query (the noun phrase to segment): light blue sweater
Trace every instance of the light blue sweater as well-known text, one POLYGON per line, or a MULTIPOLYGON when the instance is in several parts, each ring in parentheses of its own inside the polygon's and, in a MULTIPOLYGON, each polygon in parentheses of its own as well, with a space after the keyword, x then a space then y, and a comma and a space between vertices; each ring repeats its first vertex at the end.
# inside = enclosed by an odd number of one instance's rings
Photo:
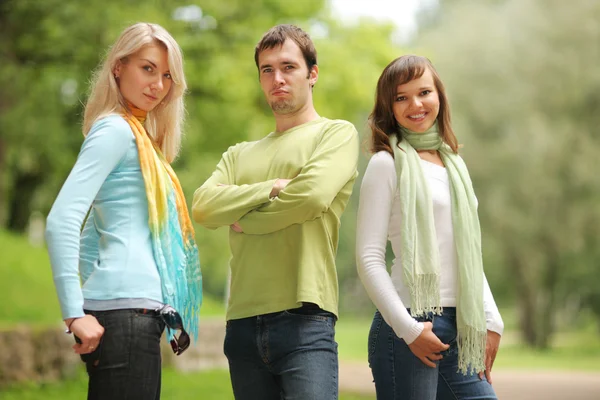
POLYGON ((137 146, 129 124, 120 115, 111 115, 96 122, 84 141, 74 167, 65 182, 47 218, 46 238, 54 280, 61 308, 63 319, 83 316, 84 300, 86 309, 126 308, 122 304, 138 304, 162 302, 160 277, 153 256, 151 236, 148 224, 148 202, 139 163, 137 146), (81 228, 89 209, 90 213, 81 235, 81 228))

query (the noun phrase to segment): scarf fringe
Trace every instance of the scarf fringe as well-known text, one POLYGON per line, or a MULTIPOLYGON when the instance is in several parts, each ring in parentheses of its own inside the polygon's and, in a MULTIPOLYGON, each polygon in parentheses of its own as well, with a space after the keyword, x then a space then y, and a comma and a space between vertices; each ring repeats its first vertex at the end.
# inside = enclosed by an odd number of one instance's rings
POLYGON ((409 288, 411 295, 411 315, 414 317, 432 313, 436 315, 441 315, 443 310, 440 299, 439 276, 436 274, 420 274, 412 279, 412 284, 409 288))
POLYGON ((458 350, 458 372, 460 372, 464 375, 481 372, 485 370, 485 353, 487 337, 487 331, 480 331, 473 327, 469 326, 465 326, 458 330, 457 338, 458 350))
MULTIPOLYGON (((173 190, 168 196, 168 203, 165 227, 159 235, 159 239, 153 244, 155 249, 159 250, 156 258, 161 274, 161 280, 163 287, 163 302, 171 306, 180 313, 186 331, 196 342, 198 337, 200 308, 202 303, 202 279, 198 251, 193 234, 193 230, 183 234, 183 228, 180 224, 181 214, 186 213, 187 209, 181 208, 181 201, 173 190)), ((167 341, 171 340, 176 333, 169 328, 166 335, 167 341)))
MULTIPOLYGON (((202 278, 199 261, 187 264, 186 273, 187 295, 182 314, 187 316, 184 322, 186 330, 197 342, 199 326, 200 311, 203 297, 202 286, 202 278)), ((184 248, 187 260, 199 260, 199 254, 197 246, 193 238, 186 238, 184 248)), ((179 280, 178 285, 183 282, 183 280, 179 280)))

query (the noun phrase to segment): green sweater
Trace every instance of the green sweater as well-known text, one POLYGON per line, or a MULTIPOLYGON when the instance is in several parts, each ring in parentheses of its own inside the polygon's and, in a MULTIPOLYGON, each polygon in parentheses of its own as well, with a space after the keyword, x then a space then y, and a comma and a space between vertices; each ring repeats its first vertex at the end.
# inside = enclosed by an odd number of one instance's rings
POLYGON ((272 133, 258 141, 241 143, 231 147, 224 154, 212 176, 195 192, 193 202, 193 217, 200 224, 211 229, 230 225, 238 221, 244 232, 240 233, 230 230, 231 266, 231 289, 226 319, 237 319, 299 307, 302 302, 311 302, 337 315, 338 305, 338 285, 335 263, 341 214, 345 209, 357 175, 358 135, 353 125, 345 121, 320 118, 279 133, 272 133), (293 180, 274 199, 269 198, 274 182, 279 178, 293 180))

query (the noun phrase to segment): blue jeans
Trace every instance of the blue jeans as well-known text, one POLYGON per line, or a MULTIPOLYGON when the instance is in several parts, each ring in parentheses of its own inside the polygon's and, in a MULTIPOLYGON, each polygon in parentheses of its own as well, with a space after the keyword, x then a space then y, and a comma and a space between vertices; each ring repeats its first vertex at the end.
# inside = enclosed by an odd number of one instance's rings
POLYGON ((97 348, 92 353, 81 355, 82 359, 85 363, 89 378, 88 393, 88 400, 159 400, 161 388, 161 365, 160 340, 165 324, 157 313, 152 311, 145 313, 141 310, 135 309, 124 309, 122 310, 96 311, 86 311, 87 314, 94 315, 105 330, 104 334, 97 348))
POLYGON ((456 308, 446 307, 443 311, 443 315, 417 319, 421 321, 429 321, 433 323, 433 331, 443 343, 449 344, 451 348, 441 353, 444 359, 434 362, 438 365, 435 369, 427 366, 413 354, 405 341, 397 336, 378 311, 375 314, 369 335, 369 362, 375 382, 377 396, 377 400, 454 400, 497 399, 493 388, 486 379, 480 380, 477 374, 464 375, 458 371, 458 351, 456 339, 457 334, 456 321, 456 308))
POLYGON ((234 395, 237 400, 323 400, 338 399, 338 363, 337 344, 334 337, 335 316, 312 305, 306 305, 301 308, 246 318, 227 321, 224 351, 228 359, 231 379, 234 395))

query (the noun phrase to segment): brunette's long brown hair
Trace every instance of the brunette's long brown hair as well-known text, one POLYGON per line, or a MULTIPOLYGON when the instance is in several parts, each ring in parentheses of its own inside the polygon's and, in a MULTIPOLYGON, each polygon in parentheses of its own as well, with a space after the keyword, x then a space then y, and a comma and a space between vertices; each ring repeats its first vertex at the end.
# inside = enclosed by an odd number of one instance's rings
POLYGON ((393 156, 393 150, 390 143, 390 136, 397 135, 400 141, 398 124, 393 113, 393 104, 396 98, 397 86, 409 82, 414 79, 420 78, 427 69, 431 71, 436 89, 439 95, 440 107, 437 119, 439 131, 443 141, 451 147, 454 152, 458 153, 458 143, 451 126, 450 110, 444 86, 437 72, 429 60, 425 57, 413 55, 404 55, 392 61, 383 71, 378 81, 376 92, 374 108, 369 117, 369 125, 372 132, 370 146, 370 150, 374 153, 385 150, 393 156))

